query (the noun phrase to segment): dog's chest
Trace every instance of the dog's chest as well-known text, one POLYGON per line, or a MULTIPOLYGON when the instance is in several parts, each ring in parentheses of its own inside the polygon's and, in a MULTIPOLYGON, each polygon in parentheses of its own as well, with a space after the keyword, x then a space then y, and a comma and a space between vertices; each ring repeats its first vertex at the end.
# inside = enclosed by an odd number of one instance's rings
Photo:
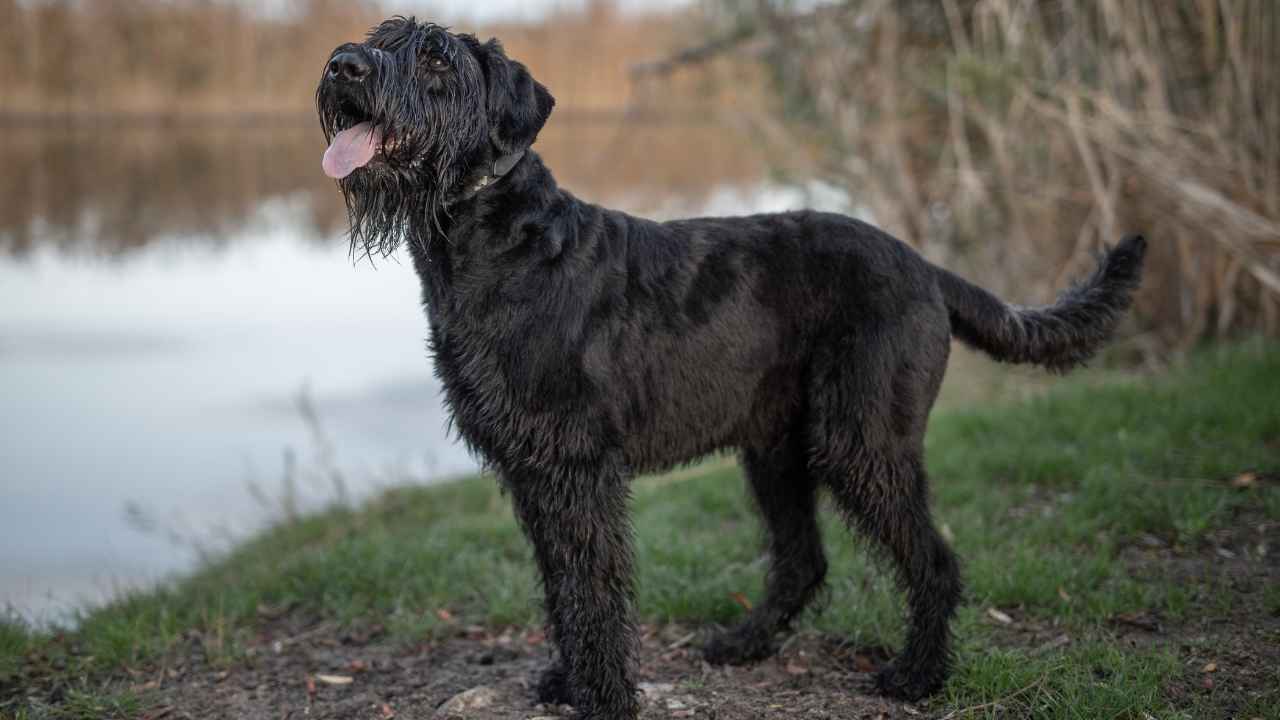
POLYGON ((534 304, 514 304, 500 299, 485 301, 474 299, 471 304, 453 303, 451 307, 430 309, 433 359, 455 427, 466 442, 491 460, 507 466, 524 463, 547 467, 599 451, 611 426, 601 406, 597 387, 588 370, 585 351, 571 340, 574 333, 554 332, 551 323, 564 325, 565 318, 549 318, 534 304))

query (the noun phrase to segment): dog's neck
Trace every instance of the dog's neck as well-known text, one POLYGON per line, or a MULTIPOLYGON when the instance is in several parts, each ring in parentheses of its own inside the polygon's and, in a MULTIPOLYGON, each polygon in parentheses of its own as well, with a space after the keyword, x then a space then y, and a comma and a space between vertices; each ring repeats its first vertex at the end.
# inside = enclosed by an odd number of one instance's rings
POLYGON ((467 185, 469 192, 464 193, 449 209, 455 220, 453 227, 480 225, 490 232, 501 232, 500 225, 512 219, 523 217, 537 217, 550 205, 559 199, 561 192, 554 178, 537 153, 531 149, 503 156, 493 162, 490 169, 480 171, 467 185), (496 222, 499 217, 507 220, 496 222))
MULTIPOLYGON (((458 197, 439 217, 439 225, 431 228, 421 227, 411 231, 428 240, 408 244, 418 272, 423 282, 429 304, 439 305, 453 290, 453 274, 459 263, 485 262, 482 258, 523 243, 537 244, 537 250, 549 259, 570 244, 575 233, 569 231, 575 215, 567 209, 578 201, 560 189, 551 173, 536 152, 528 150, 519 154, 503 173, 472 192, 458 197), (560 210, 552 212, 554 206, 560 206, 560 210)), ((491 173, 480 171, 471 182, 491 173)))
POLYGON ((490 163, 481 168, 466 184, 463 190, 455 197, 446 203, 446 207, 468 200, 475 196, 501 179, 513 169, 526 154, 526 150, 520 150, 515 152, 498 156, 490 163))

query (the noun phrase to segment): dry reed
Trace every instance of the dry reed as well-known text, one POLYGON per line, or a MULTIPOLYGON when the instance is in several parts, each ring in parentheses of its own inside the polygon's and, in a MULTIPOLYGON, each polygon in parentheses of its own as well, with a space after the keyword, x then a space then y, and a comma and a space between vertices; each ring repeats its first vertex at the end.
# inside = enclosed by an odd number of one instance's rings
MULTIPOLYGON (((0 115, 37 117, 62 116, 77 120, 145 116, 203 117, 217 115, 311 114, 315 85, 331 50, 340 42, 357 39, 369 28, 392 13, 392 5, 368 0, 286 0, 267 13, 237 0, 135 0, 131 2, 80 2, 76 0, 0 0, 0 42, 9 51, 4 83, 0 83, 0 115)), ((679 16, 621 13, 610 0, 598 0, 577 11, 555 11, 536 23, 498 23, 481 27, 459 26, 455 30, 502 38, 511 55, 522 60, 556 93, 562 115, 619 113, 629 99, 628 67, 641 58, 666 51, 687 40, 679 16)), ((668 99, 668 108, 687 114, 698 113, 717 98, 692 80, 668 99)), ((418 20, 442 20, 420 14, 418 20)))
POLYGON ((741 44, 759 56, 773 79, 775 112, 759 126, 786 129, 786 158, 808 157, 808 169, 846 187, 887 227, 941 261, 959 265, 1011 297, 1039 302, 1091 264, 1090 253, 1128 231, 1143 230, 1154 240, 1147 283, 1137 307, 1143 332, 1134 344, 1149 349, 1185 346, 1205 337, 1280 329, 1280 4, 1267 0, 914 0, 854 0, 799 14, 787 2, 724 3, 719 20, 734 34, 749 26, 755 41, 741 44))

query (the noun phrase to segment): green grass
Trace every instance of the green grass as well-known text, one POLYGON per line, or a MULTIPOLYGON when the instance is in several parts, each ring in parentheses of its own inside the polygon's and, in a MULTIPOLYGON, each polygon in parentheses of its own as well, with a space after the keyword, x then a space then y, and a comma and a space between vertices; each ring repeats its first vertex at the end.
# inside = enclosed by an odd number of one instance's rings
POLYGON ((967 648, 961 655, 955 678, 935 704, 941 707, 955 706, 957 718, 1042 717, 1086 720, 1121 717, 1141 717, 1140 711, 1161 711, 1161 681, 1177 673, 1180 664, 1172 654, 1164 652, 1129 652, 1103 642, 1092 641, 1080 644, 1063 652, 1039 657, 1030 657, 1023 651, 992 649, 980 646, 967 648))
MULTIPOLYGON (((41 708, 38 716, 33 710, 31 714, 36 717, 46 717, 52 720, 128 720, 138 717, 145 706, 143 699, 131 691, 111 692, 77 689, 72 689, 67 691, 62 702, 51 708, 41 708)), ((22 714, 17 719, 22 720, 22 714)))
POLYGON ((20 663, 33 642, 30 631, 19 619, 6 615, 0 614, 0 686, 11 680, 18 672, 20 663))
MULTIPOLYGON (((1168 653, 1121 648, 1106 641, 1105 621, 1115 613, 1154 609, 1179 618, 1190 602, 1186 586, 1131 578, 1116 558, 1119 547, 1146 533, 1180 546, 1192 546, 1227 521, 1234 506, 1261 504, 1272 518, 1280 517, 1275 489, 1235 490, 1222 480, 1246 469, 1280 469, 1280 345, 1256 342, 1204 352, 1163 378, 1094 373, 1058 382, 1052 390, 1025 403, 936 413, 927 441, 937 515, 963 559, 969 599, 957 622, 961 661, 939 707, 971 708, 969 717, 995 716, 994 698, 1024 714, 1057 718, 1135 716, 1139 707, 1160 717, 1171 712, 1158 693, 1161 681, 1177 671, 1177 659, 1168 653), (1019 648, 992 649, 992 626, 983 613, 995 605, 1030 621, 1051 622, 1084 641, 1042 654, 1019 648)), ((382 624, 396 637, 411 641, 442 629, 438 609, 448 609, 458 624, 520 625, 538 623, 538 596, 530 553, 492 479, 473 478, 437 487, 393 489, 356 510, 337 509, 269 530, 193 576, 162 590, 132 593, 109 606, 84 613, 73 636, 84 672, 146 663, 194 628, 216 662, 235 663, 248 632, 263 611, 285 608, 351 624, 382 624)), ((647 622, 730 622, 743 612, 733 593, 759 598, 764 568, 757 527, 736 466, 720 462, 635 484, 640 611, 647 622)), ((902 631, 902 604, 885 570, 829 511, 823 521, 832 566, 823 612, 806 615, 800 626, 847 636, 857 642, 897 645, 902 631)), ((61 644, 8 620, 0 623, 0 687, 34 650, 53 653, 61 644)), ((1265 602, 1280 603, 1272 587, 1265 602)))

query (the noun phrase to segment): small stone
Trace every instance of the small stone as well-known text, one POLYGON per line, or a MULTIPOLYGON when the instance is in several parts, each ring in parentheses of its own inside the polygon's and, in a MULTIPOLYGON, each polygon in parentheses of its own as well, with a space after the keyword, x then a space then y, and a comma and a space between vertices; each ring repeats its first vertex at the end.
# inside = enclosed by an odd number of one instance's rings
POLYGON ((442 720, 455 715, 466 716, 473 710, 487 708, 493 705, 497 698, 497 691, 489 686, 477 686, 454 696, 441 705, 432 717, 442 720))

